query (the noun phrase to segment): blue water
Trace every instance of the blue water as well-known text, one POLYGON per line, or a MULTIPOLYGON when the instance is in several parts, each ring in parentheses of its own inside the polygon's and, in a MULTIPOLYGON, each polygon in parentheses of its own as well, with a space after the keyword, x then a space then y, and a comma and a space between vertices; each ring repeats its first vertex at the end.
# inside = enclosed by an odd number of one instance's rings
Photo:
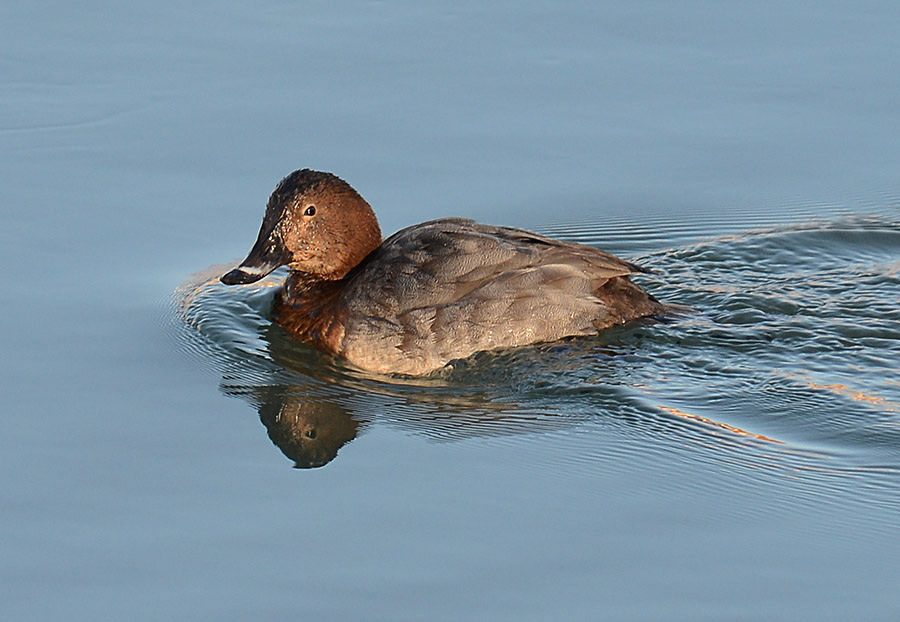
POLYGON ((701 3, 415 3, 148 5, 33 3, 0 8, 0 184, 4 190, 2 320, 4 413, 0 438, 0 616, 5 620, 86 619, 569 620, 896 620, 900 614, 900 192, 900 77, 895 66, 900 8, 881 2, 701 3), (429 379, 407 380, 370 377, 292 341, 269 320, 268 309, 280 272, 259 285, 225 289, 214 278, 247 251, 255 238, 268 194, 283 175, 302 166, 335 171, 373 204, 386 234, 411 223, 451 214, 523 227, 598 246, 653 269, 638 280, 660 298, 692 309, 670 322, 641 324, 583 339, 481 356, 429 379))

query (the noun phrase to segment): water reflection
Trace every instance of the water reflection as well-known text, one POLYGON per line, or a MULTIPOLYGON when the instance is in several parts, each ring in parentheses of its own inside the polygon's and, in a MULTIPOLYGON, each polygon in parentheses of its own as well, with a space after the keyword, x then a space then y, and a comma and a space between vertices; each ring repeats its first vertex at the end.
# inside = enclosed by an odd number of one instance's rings
POLYGON ((464 378, 482 374, 477 369, 490 366, 488 361, 473 360, 447 371, 444 375, 430 378, 389 379, 342 368, 339 361, 328 360, 320 353, 296 341, 272 324, 264 330, 263 337, 269 357, 279 368, 267 369, 262 365, 226 372, 220 385, 224 394, 246 400, 256 409, 270 439, 297 468, 316 468, 326 465, 337 457, 341 448, 361 434, 375 421, 437 441, 512 436, 569 428, 586 417, 531 408, 497 391, 464 383, 464 378))
MULTIPOLYGON (((323 466, 333 460, 344 445, 355 438, 365 423, 358 414, 356 419, 340 403, 305 395, 301 387, 276 387, 256 387, 252 393, 241 391, 236 393, 254 403, 270 439, 297 468, 315 468, 323 466)), ((223 387, 225 394, 232 394, 227 387, 223 387)))
MULTIPOLYGON (((690 442, 741 451, 757 441, 780 444, 778 440, 719 421, 642 399, 632 386, 639 367, 646 363, 632 348, 617 347, 616 341, 644 339, 639 331, 653 328, 646 322, 637 326, 615 330, 594 339, 580 339, 517 349, 503 353, 484 353, 455 365, 436 376, 421 378, 385 378, 346 368, 309 347, 297 342, 274 324, 267 325, 260 336, 268 356, 226 371, 220 387, 224 394, 246 400, 256 409, 270 439, 297 468, 318 468, 336 459, 342 447, 377 423, 438 441, 510 438, 576 429, 585 423, 602 421, 654 436, 692 435, 682 422, 701 423, 701 435, 690 442)), ((562 456, 567 450, 562 445, 555 454, 562 456)))

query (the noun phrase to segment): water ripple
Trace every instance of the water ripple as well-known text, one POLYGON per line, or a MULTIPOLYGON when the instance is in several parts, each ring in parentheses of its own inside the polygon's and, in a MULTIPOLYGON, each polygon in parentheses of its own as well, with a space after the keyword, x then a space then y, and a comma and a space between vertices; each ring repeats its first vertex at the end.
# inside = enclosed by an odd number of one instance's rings
MULTIPOLYGON (((531 463, 571 469, 627 469, 678 460, 737 468, 748 477, 795 482, 791 490, 797 504, 820 502, 836 489, 871 503, 897 508, 900 475, 900 218, 890 213, 820 219, 672 245, 671 241, 697 237, 697 231, 671 222, 630 227, 608 222, 601 227, 555 227, 550 233, 608 247, 608 232, 614 227, 645 243, 636 259, 655 271, 638 280, 661 298, 692 309, 682 317, 606 331, 600 336, 476 356, 428 379, 392 379, 365 375, 293 341, 266 317, 279 279, 240 288, 224 288, 213 277, 225 269, 218 267, 179 288, 175 303, 180 343, 222 375, 222 390, 254 404, 273 439, 299 466, 321 466, 349 439, 337 434, 308 457, 310 441, 298 437, 314 423, 318 430, 353 428, 353 436, 376 424, 417 433, 436 441, 469 439, 484 445, 518 443, 531 463), (668 247, 655 244, 667 237, 668 247)), ((616 252, 629 243, 621 237, 616 252)))

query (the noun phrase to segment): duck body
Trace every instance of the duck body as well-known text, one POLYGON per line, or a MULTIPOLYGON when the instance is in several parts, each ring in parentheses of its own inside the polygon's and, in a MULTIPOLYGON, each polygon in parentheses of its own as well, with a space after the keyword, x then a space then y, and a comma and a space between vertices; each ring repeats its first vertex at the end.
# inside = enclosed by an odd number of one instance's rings
POLYGON ((403 229, 383 241, 363 227, 339 226, 345 233, 310 253, 308 236, 292 236, 282 218, 304 213, 307 224, 346 212, 334 197, 322 196, 322 184, 347 185, 333 175, 303 170, 286 177, 273 194, 259 239, 245 262, 221 279, 228 284, 254 281, 286 262, 293 268, 275 302, 274 319, 291 334, 362 369, 383 374, 424 375, 480 351, 494 350, 587 335, 640 318, 665 314, 665 306, 629 279, 629 275, 645 270, 594 247, 561 241, 521 229, 481 224, 469 219, 449 218, 426 222, 403 229), (270 218, 274 204, 285 203, 277 194, 294 175, 301 178, 288 183, 299 191, 286 193, 295 209, 274 209, 280 214, 270 218), (366 254, 348 251, 356 235, 371 239, 366 254), (320 254, 352 257, 336 270, 320 254), (305 241, 295 250, 277 248, 290 238, 305 241), (303 268, 322 264, 329 269, 313 271, 303 268), (305 188, 312 180, 319 192, 305 188), (268 254, 267 262, 257 259, 268 254))

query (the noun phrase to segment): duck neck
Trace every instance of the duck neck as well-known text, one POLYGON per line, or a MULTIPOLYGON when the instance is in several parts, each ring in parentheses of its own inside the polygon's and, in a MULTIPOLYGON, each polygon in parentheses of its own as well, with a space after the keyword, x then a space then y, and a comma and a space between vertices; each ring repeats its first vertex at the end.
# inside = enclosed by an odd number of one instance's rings
POLYGON ((340 280, 330 280, 302 272, 292 271, 287 278, 280 294, 277 298, 274 311, 276 321, 284 328, 301 339, 333 353, 338 352, 343 338, 343 314, 340 309, 339 298, 344 282, 340 280))
POLYGON ((339 280, 326 279, 316 275, 292 270, 289 274, 284 283, 281 295, 284 299, 294 302, 308 302, 317 304, 322 301, 331 301, 332 293, 336 293, 339 289, 339 280))

